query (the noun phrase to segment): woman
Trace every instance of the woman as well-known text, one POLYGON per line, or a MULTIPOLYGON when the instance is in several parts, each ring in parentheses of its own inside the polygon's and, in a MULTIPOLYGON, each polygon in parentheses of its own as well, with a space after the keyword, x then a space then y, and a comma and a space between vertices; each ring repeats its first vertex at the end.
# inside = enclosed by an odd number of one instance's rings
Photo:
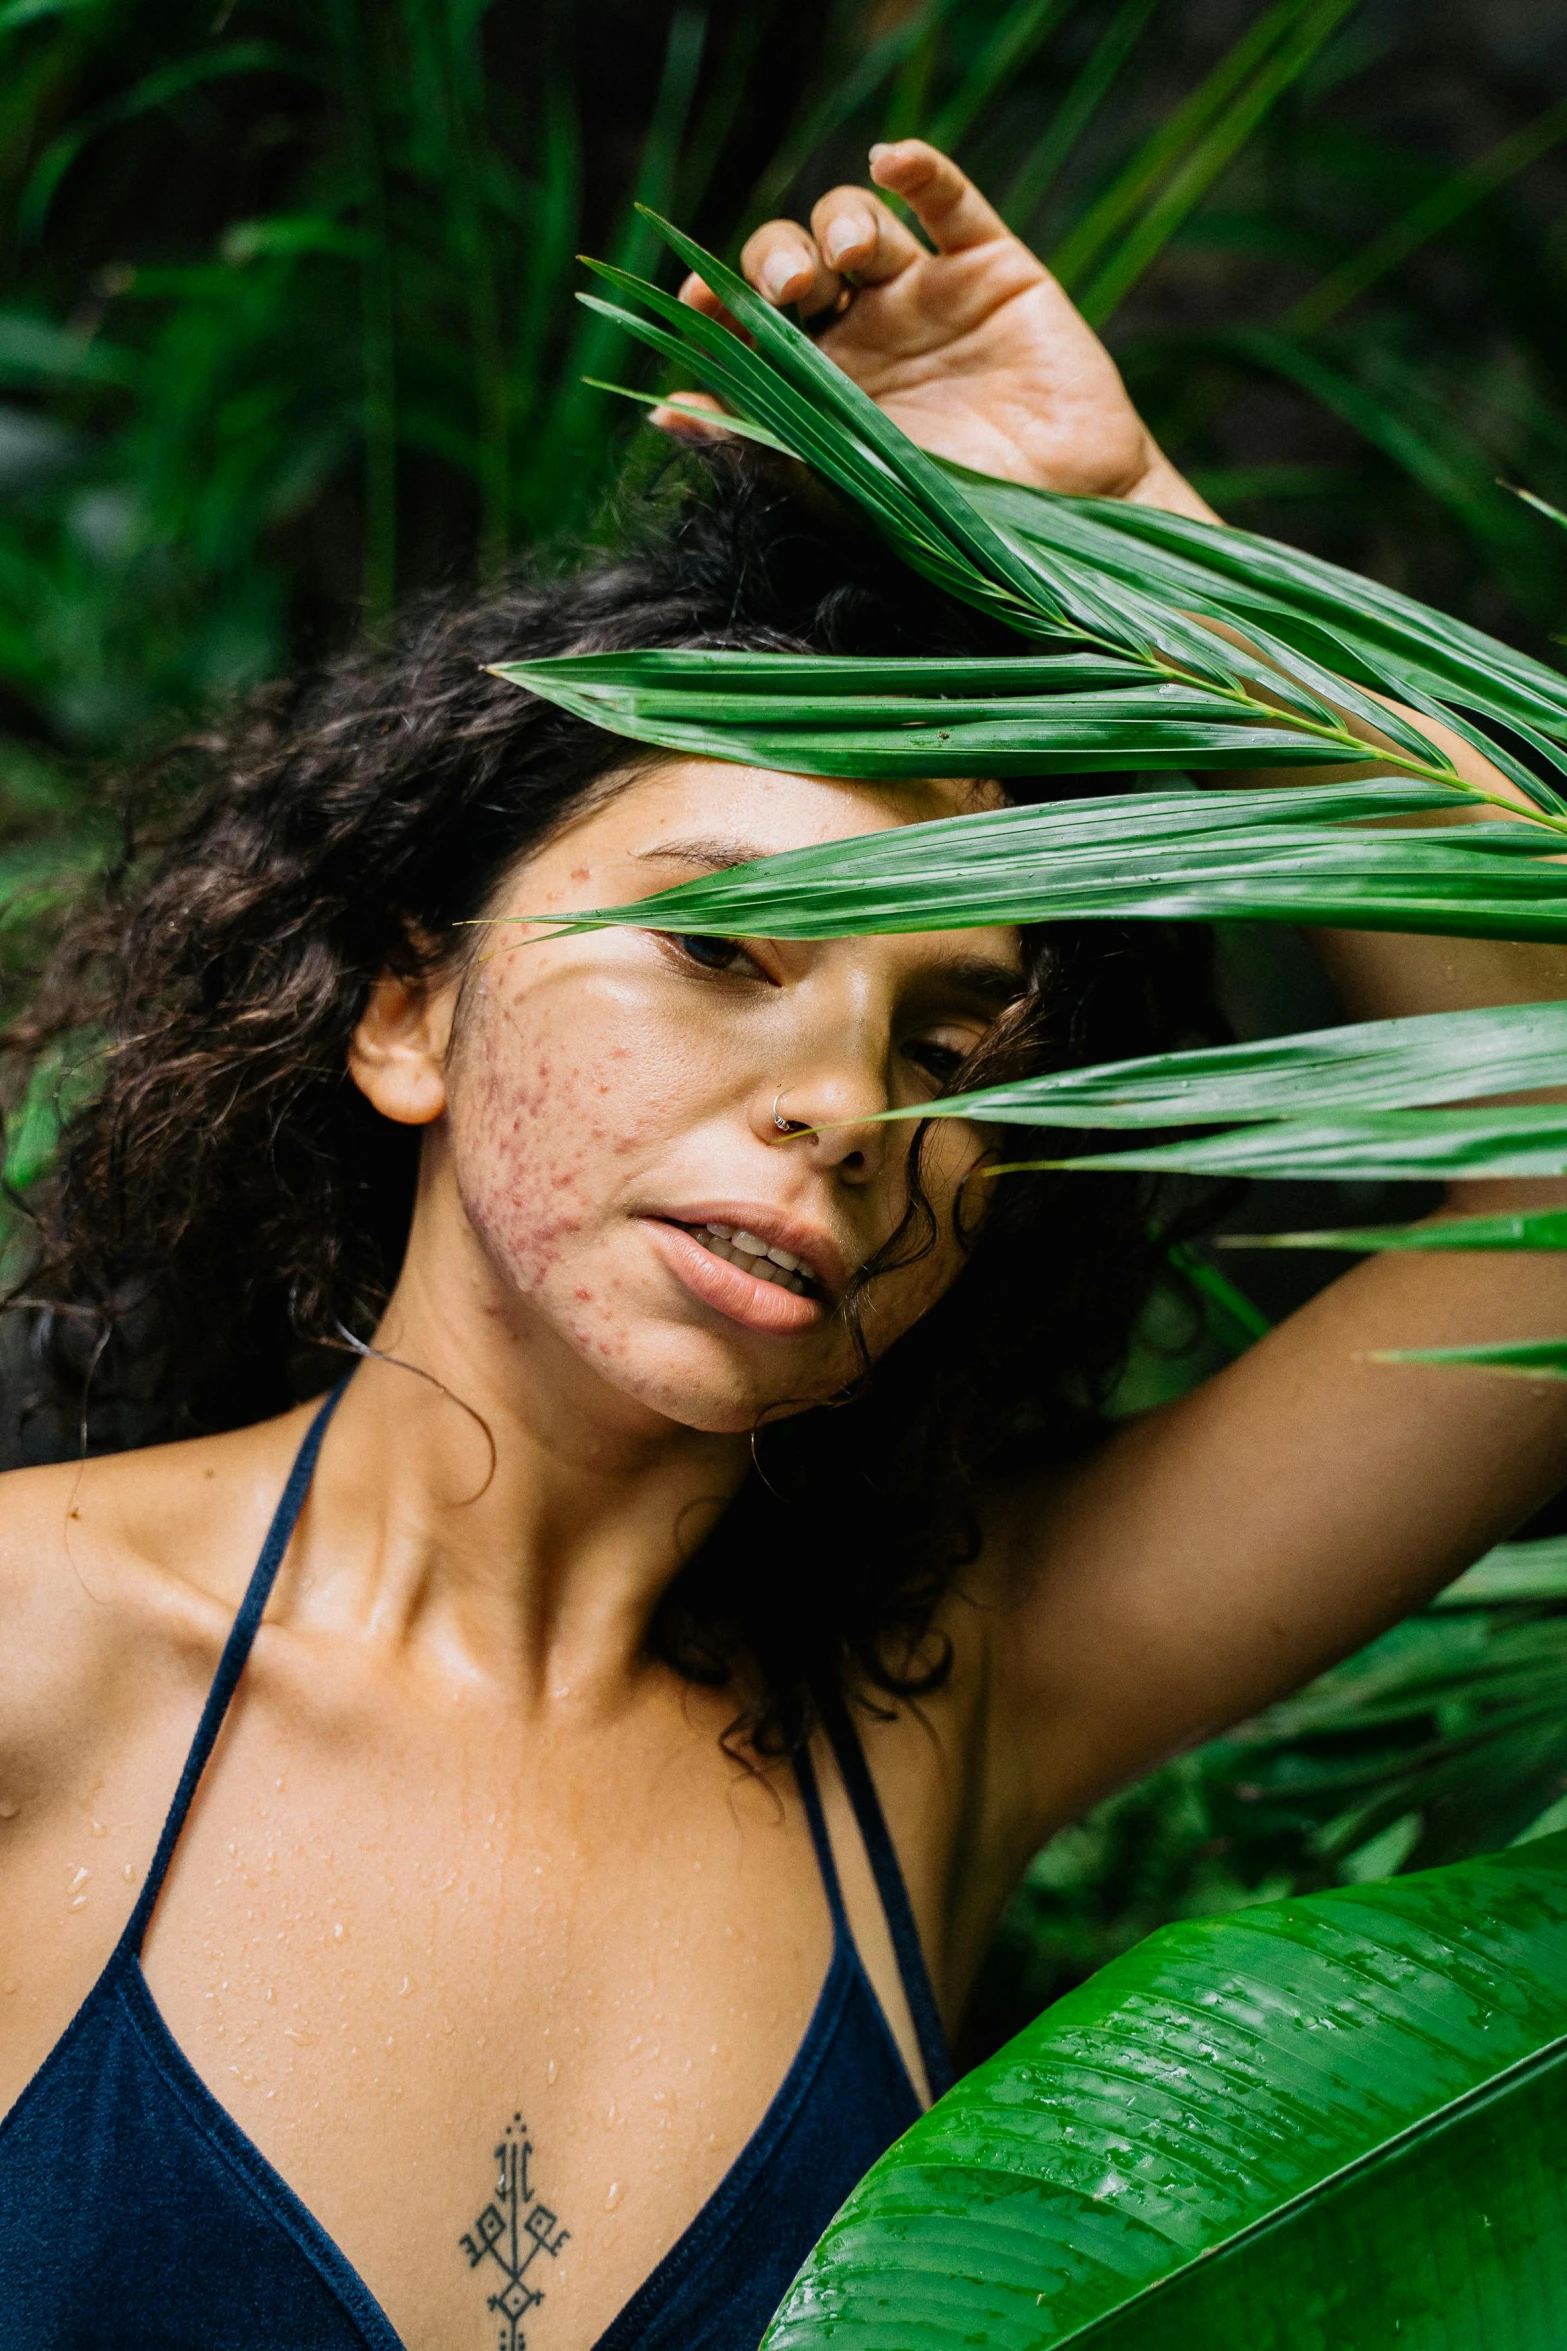
MULTIPOLYGON (((873 1115, 1018 1058, 1140 1049, 1190 1022, 1146 935, 1023 938, 1003 930, 797 944, 492 927, 639 896, 719 864, 987 804, 986 785, 878 788, 635 753, 484 678, 479 662, 544 649, 714 641, 938 652, 992 641, 872 550, 731 479, 627 558, 469 613, 416 619, 391 657, 359 656, 240 726, 212 794, 123 913, 85 932, 56 980, 55 1026, 104 1020, 113 1044, 42 1226, 40 1395, 72 1360, 149 1417, 129 1434, 215 1430, 13 1472, 0 1521, 0 2287, 9 2344, 168 2343, 749 2346, 842 2194, 944 2078, 942 2041, 1009 1888, 1050 1830, 1164 1755, 1268 1701, 1414 1606, 1553 1491, 1567 1461, 1567 1391, 1373 1366, 1373 1349, 1562 1329, 1567 1262, 1397 1254, 1360 1265, 1195 1395, 1085 1448, 1083 1423, 1148 1272, 1130 1185, 998 1186, 978 1228, 965 1182, 991 1138, 943 1123, 909 1179, 907 1131, 873 1115), (288 1353, 341 1330, 360 1360, 323 1408, 324 1362, 288 1353)), ((1151 443, 1098 342, 953 165, 916 140, 873 151, 873 179, 914 207, 933 255, 863 188, 752 238, 747 273, 774 300, 834 316, 822 344, 927 447, 1013 479, 1206 511, 1151 443)), ((1567 993, 1554 950, 1356 935, 1322 949, 1357 1016, 1567 993)))

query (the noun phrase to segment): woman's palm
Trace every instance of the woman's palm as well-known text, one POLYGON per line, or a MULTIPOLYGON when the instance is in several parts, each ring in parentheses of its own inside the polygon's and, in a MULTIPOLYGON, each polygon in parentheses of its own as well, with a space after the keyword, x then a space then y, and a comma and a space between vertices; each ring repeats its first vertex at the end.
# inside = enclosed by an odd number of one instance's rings
MULTIPOLYGON (((936 248, 930 251, 877 195, 863 188, 839 187, 814 206, 809 229, 784 219, 766 223, 747 242, 742 263, 749 281, 775 303, 795 305, 810 319, 833 312, 819 345, 917 444, 994 477, 1067 492, 1154 501, 1207 512, 1169 467, 1137 414, 1109 355, 1050 273, 1011 232, 954 163, 920 140, 871 150, 877 185, 903 198, 936 248)), ((683 298, 716 314, 722 305, 693 277, 683 298)))
POLYGON ((1151 445, 1110 358, 1054 279, 1017 239, 1005 233, 961 250, 921 254, 889 281, 861 287, 847 310, 820 338, 821 346, 918 444, 979 471, 1045 488, 1113 497, 1127 494, 1147 471, 1151 445))

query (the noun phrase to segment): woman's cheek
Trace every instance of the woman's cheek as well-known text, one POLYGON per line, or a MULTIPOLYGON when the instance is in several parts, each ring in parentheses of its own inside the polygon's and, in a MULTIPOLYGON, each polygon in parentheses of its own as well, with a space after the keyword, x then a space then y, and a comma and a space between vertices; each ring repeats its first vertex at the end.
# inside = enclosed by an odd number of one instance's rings
MULTIPOLYGON (((498 1053, 488 1032, 473 1042, 454 1078, 451 1131, 459 1193, 466 1215, 489 1252, 520 1291, 533 1294, 571 1265, 606 1219, 626 1160, 645 1139, 648 1112, 632 1103, 632 1048, 625 1043, 554 1045, 539 1039, 531 1050, 498 1053)), ((591 1284, 578 1284, 575 1296, 583 1304, 591 1302, 591 1284)))

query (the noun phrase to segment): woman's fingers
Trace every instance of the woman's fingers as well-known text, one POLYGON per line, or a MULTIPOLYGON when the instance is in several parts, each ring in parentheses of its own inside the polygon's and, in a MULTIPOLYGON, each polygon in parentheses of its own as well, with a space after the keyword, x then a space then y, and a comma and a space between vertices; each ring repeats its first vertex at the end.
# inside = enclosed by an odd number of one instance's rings
POLYGON ((683 391, 676 395, 680 404, 677 408, 663 403, 651 411, 647 421, 675 437, 697 442, 727 438, 726 413, 714 395, 700 391, 683 391))
POLYGON ((775 219, 754 232, 742 250, 741 267, 746 279, 774 306, 794 305, 807 317, 836 303, 843 288, 842 278, 825 263, 812 238, 796 223, 775 219))
POLYGON ((1004 222, 953 161, 921 139, 907 139, 896 143, 875 145, 870 150, 871 174, 875 183, 904 199, 940 253, 955 252, 1011 235, 1004 222))
POLYGON ((816 247, 832 270, 851 273, 862 284, 883 283, 922 256, 924 249, 910 231, 878 198, 861 187, 841 186, 819 200, 812 212, 811 227, 816 247))
POLYGON ((679 300, 684 304, 695 309, 716 320, 749 344, 753 339, 738 323, 726 306, 698 275, 691 272, 680 287, 679 300))
MULTIPOLYGON (((845 184, 820 199, 812 210, 810 232, 795 222, 776 218, 754 231, 743 249, 740 266, 748 282, 775 307, 792 306, 807 318, 846 303, 848 278, 861 285, 884 284, 928 254, 910 228, 871 190, 845 184)), ((876 184, 904 200, 940 252, 956 252, 1011 235, 1003 222, 955 163, 923 140, 911 139, 871 149, 871 172, 876 184)), ((736 320, 695 274, 683 284, 680 299, 739 332, 736 320)))

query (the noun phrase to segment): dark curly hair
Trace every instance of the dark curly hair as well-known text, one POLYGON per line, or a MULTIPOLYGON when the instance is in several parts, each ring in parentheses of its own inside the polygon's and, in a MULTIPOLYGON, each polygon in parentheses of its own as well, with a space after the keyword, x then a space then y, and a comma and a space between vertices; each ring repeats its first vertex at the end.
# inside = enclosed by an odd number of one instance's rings
MULTIPOLYGON (((59 1071, 70 1110, 54 1174, 28 1194, 29 1265, 0 1329, 12 1461, 114 1449, 237 1425, 282 1409, 335 1377, 334 1344, 367 1337, 397 1276, 411 1211, 419 1137, 377 1115, 346 1074, 347 1045, 378 973, 426 971, 468 953, 469 930, 506 871, 629 757, 627 744, 486 674, 487 663, 548 653, 694 645, 940 655, 1011 646, 993 625, 921 584, 851 522, 747 458, 695 461, 625 523, 619 546, 553 576, 540 567, 479 602, 437 597, 412 608, 387 645, 359 645, 308 678, 268 688, 223 725, 164 754, 136 794, 150 827, 96 900, 73 917, 28 1008, 2 1037, 13 1096, 42 1069, 59 1071)), ((653 1647, 685 1676, 725 1686, 745 1659, 752 1696, 735 1726, 758 1752, 782 1752, 805 1734, 824 1678, 891 1701, 933 1687, 946 1668, 928 1639, 934 1608, 976 1546, 969 1499, 975 1474, 1009 1454, 1062 1458, 1087 1442, 1162 1254, 1145 1188, 1126 1178, 1034 1176, 1000 1182, 950 1293, 839 1402, 759 1432, 759 1470, 660 1605, 653 1647)), ((1030 935, 1027 1017, 981 1049, 986 1074, 1149 1051, 1219 1033, 1207 999, 1203 935, 1145 924, 1080 924, 1030 935)), ((930 1244, 917 1171, 897 1253, 930 1244)))

